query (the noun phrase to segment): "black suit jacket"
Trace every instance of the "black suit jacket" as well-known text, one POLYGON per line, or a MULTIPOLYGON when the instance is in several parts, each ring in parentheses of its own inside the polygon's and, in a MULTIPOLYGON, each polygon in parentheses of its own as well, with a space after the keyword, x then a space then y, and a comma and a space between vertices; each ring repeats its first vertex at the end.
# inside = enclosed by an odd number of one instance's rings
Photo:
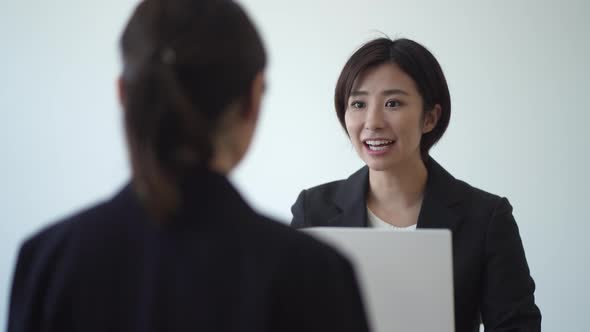
MULTIPOLYGON (((455 313, 456 332, 478 331, 480 315, 487 331, 540 331, 541 314, 534 301, 535 284, 530 275, 518 229, 512 214, 512 208, 507 199, 482 191, 456 179, 431 158, 427 164, 428 177, 422 205, 416 228, 443 228, 452 230, 455 313)), ((312 226, 367 227, 366 204, 366 195, 368 188, 368 167, 363 167, 347 179, 325 184, 302 191, 292 208, 293 218, 291 225, 298 228, 312 226)))
POLYGON ((20 251, 14 277, 10 304, 8 332, 41 331, 101 331, 323 331, 367 331, 365 314, 351 265, 340 255, 330 248, 286 226, 260 216, 248 207, 224 176, 204 172, 187 181, 185 193, 186 202, 175 220, 166 224, 156 223, 148 216, 133 189, 129 185, 112 199, 66 219, 40 232, 25 242, 20 251))

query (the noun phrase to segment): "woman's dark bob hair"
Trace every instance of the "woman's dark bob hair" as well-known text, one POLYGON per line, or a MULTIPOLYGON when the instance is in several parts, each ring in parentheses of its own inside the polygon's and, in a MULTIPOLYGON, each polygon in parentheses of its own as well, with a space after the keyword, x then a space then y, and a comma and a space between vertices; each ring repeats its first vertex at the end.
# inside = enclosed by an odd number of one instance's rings
POLYGON ((435 128, 422 136, 420 149, 424 161, 426 161, 430 148, 442 137, 449 123, 451 112, 450 95, 446 80, 440 65, 433 55, 423 46, 416 42, 408 39, 400 39, 378 38, 367 43, 360 47, 349 59, 342 70, 335 89, 335 107, 338 118, 342 126, 346 132, 345 115, 351 90, 358 75, 369 68, 386 63, 393 63, 397 65, 408 75, 413 79, 422 98, 424 112, 432 111, 435 105, 441 105, 441 115, 435 128))

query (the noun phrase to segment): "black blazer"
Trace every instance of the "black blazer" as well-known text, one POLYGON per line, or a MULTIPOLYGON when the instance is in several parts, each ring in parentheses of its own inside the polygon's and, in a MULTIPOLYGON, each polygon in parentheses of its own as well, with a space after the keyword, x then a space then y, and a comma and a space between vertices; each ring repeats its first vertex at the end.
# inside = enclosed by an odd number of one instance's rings
POLYGON ((147 215, 132 187, 127 186, 112 199, 66 219, 45 229, 25 242, 20 251, 14 277, 10 303, 8 332, 41 331, 101 331, 278 331, 368 331, 367 323, 351 265, 340 255, 330 248, 290 228, 256 214, 242 199, 225 177, 205 172, 187 182, 185 194, 188 199, 175 220, 166 224, 156 223, 147 215))
MULTIPOLYGON (((457 332, 478 331, 480 316, 487 331, 540 331, 541 314, 534 301, 535 284, 530 275, 518 229, 512 214, 512 208, 507 199, 482 191, 454 178, 435 161, 431 157, 427 164, 428 176, 424 197, 416 228, 444 228, 452 230, 453 244, 454 295, 455 304, 455 323, 457 332)), ((316 226, 353 227, 367 227, 366 204, 366 193, 368 189, 368 168, 364 167, 345 180, 332 182, 302 191, 292 208, 293 218, 291 225, 298 228, 316 226)))

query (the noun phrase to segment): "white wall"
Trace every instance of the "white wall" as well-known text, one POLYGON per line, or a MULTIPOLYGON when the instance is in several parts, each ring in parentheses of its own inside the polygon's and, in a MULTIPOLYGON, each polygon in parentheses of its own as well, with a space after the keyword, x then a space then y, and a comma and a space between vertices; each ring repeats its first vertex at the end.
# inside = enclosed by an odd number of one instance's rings
MULTIPOLYGON (((589 2, 583 0, 553 1, 348 1, 302 0, 295 2, 264 0, 247 0, 242 2, 256 21, 267 44, 270 57, 267 95, 258 134, 249 156, 232 177, 247 199, 259 209, 286 222, 290 217, 290 206, 302 188, 345 177, 361 165, 339 126, 332 107, 334 83, 346 58, 363 42, 383 32, 392 37, 410 37, 426 45, 440 61, 449 81, 454 113, 447 133, 432 155, 454 175, 488 191, 509 197, 513 205, 537 289, 536 296, 543 315, 544 331, 583 331, 586 324, 588 291, 590 214, 586 201, 590 194, 588 142, 584 131, 590 118, 587 100, 590 74, 589 2)), ((18 245, 27 235, 54 220, 111 194, 127 179, 128 171, 114 84, 119 67, 116 44, 122 27, 135 1, 105 0, 100 2, 4 0, 0 1, 0 241, 0 329, 5 324, 10 281, 18 245)))

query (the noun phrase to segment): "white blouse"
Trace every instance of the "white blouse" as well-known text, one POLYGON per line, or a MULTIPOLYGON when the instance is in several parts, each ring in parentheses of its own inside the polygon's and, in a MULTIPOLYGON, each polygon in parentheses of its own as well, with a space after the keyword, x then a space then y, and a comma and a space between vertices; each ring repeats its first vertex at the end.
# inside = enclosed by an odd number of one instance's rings
POLYGON ((378 217, 367 207, 367 219, 369 227, 374 228, 384 229, 388 229, 394 231, 399 231, 403 232, 410 231, 415 231, 417 225, 415 224, 405 227, 398 227, 388 223, 384 221, 378 217))

